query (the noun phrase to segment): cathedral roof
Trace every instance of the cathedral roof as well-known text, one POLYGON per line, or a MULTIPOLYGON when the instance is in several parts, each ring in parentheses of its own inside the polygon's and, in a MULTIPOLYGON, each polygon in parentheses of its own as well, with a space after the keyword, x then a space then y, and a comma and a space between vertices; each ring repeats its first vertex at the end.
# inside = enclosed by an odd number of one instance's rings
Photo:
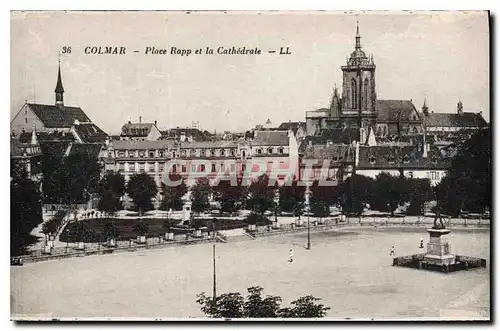
POLYGON ((396 122, 400 120, 407 121, 417 121, 420 119, 415 107, 411 101, 407 100, 377 100, 376 102, 377 120, 382 121, 392 121, 396 122))
POLYGON ((72 107, 64 106, 48 105, 29 103, 27 105, 35 114, 42 122, 46 128, 69 128, 73 125, 75 120, 82 122, 91 122, 90 120, 80 107, 72 107))

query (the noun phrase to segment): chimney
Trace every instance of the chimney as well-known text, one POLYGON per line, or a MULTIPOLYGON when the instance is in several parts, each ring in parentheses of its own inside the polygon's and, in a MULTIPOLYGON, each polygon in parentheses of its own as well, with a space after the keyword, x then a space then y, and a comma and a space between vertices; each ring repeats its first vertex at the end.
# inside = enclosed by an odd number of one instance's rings
POLYGON ((155 126, 157 126, 157 120, 154 121, 155 126))
POLYGON ((460 100, 457 104, 457 114, 459 115, 463 115, 463 104, 460 100))
POLYGON ((142 123, 142 118, 143 117, 139 116, 139 123, 142 123))

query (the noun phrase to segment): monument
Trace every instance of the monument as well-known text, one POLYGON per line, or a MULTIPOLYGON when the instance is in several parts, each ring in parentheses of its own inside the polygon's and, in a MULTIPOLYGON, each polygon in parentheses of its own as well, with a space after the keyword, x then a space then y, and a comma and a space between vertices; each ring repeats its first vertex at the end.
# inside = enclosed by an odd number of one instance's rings
MULTIPOLYGON (((486 267, 486 260, 480 258, 451 254, 451 246, 447 239, 446 235, 450 234, 451 230, 446 228, 442 218, 440 210, 437 210, 433 227, 426 230, 429 234, 430 238, 427 244, 427 252, 413 255, 397 257, 393 259, 393 266, 399 266, 420 269, 425 269, 439 271, 447 273, 455 271, 466 270, 479 267, 486 267)), ((421 239, 421 248, 423 243, 423 239, 421 239)))
POLYGON ((444 222, 443 222, 440 211, 438 211, 435 218, 433 227, 427 230, 430 236, 430 240, 427 244, 427 252, 424 257, 424 261, 429 264, 440 266, 446 266, 454 263, 455 257, 451 254, 450 245, 445 236, 449 234, 451 230, 445 228, 444 222))

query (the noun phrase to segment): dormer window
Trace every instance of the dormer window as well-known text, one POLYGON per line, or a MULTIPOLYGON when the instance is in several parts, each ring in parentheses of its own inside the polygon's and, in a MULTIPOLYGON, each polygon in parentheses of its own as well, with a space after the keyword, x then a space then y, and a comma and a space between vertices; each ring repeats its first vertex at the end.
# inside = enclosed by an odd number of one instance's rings
POLYGON ((434 154, 431 158, 431 162, 434 164, 437 164, 437 158, 434 154))
POLYGON ((257 149, 257 154, 262 154, 262 149, 258 148, 260 149, 257 149))
POLYGON ((410 159, 408 155, 404 155, 402 161, 403 159, 403 163, 407 163, 405 164, 409 163, 410 159))
POLYGON ((223 149, 220 150, 220 155, 223 156, 225 156, 225 150, 223 149))
POLYGON ((196 154, 196 152, 193 148, 190 152, 190 156, 195 156, 196 154))
POLYGON ((181 150, 181 156, 184 156, 182 157, 186 156, 186 150, 181 150))
POLYGON ((370 155, 368 159, 370 163, 371 165, 372 163, 372 165, 376 163, 376 159, 374 155, 370 155))
POLYGON ((231 152, 231 156, 235 156, 236 152, 234 149, 231 149, 230 154, 231 152))
POLYGON ((159 153, 159 157, 163 157, 164 155, 164 151, 161 151, 160 149, 159 153))
POLYGON ((149 157, 152 158, 154 158, 155 154, 154 156, 154 151, 150 151, 149 153, 149 157))
POLYGON ((278 150, 279 155, 280 154, 283 154, 284 152, 284 150, 281 146, 278 150))
POLYGON ((395 157, 392 155, 391 154, 388 158, 388 163, 390 164, 394 164, 395 162, 395 157))
POLYGON ((273 148, 268 148, 268 153, 271 154, 273 153, 273 148))
POLYGON ((202 150, 200 151, 201 155, 200 153, 201 156, 205 156, 206 153, 205 150, 202 150))

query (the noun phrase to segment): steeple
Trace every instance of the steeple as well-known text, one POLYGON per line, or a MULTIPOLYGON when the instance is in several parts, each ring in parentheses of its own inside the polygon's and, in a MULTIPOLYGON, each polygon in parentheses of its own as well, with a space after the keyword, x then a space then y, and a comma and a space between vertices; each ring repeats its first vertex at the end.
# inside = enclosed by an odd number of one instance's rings
POLYGON ((425 116, 427 116, 429 112, 429 110, 426 104, 426 98, 425 96, 424 101, 422 108, 422 112, 423 112, 425 116))
POLYGON ((63 96, 64 92, 64 88, 63 88, 61 75, 60 62, 60 56, 59 58, 58 75, 57 82, 55 90, 56 98, 55 102, 56 106, 64 106, 63 96))
POLYGON ((361 37, 360 38, 359 27, 359 21, 357 18, 357 22, 356 37, 356 44, 355 48, 356 50, 361 49, 360 39, 361 37))

